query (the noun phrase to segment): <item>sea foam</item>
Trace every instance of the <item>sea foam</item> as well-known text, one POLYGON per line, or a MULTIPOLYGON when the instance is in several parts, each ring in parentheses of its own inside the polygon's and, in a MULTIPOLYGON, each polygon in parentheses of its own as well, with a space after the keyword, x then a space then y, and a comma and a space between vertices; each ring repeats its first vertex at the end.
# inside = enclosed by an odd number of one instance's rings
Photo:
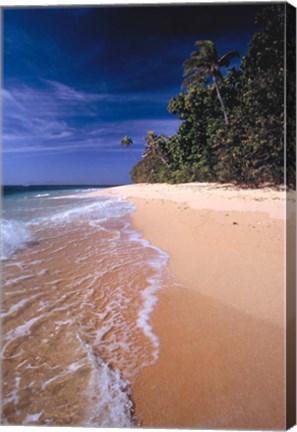
MULTIPOLYGON (((64 207, 50 208, 48 215, 35 216, 25 222, 7 218, 3 219, 1 226, 1 259, 7 259, 18 250, 24 248, 33 238, 31 228, 35 226, 53 224, 58 225, 67 223, 88 221, 100 225, 100 223, 114 217, 118 218, 134 211, 134 207, 131 203, 124 201, 124 197, 120 196, 108 198, 104 197, 96 200, 88 198, 87 195, 80 195, 87 201, 84 203, 82 198, 79 205, 75 199, 73 205, 68 205, 64 207)), ((48 194, 38 194, 37 196, 43 199, 48 199, 48 194)), ((65 199, 67 196, 60 196, 59 199, 65 199)), ((32 209, 23 210, 27 213, 32 209)), ((72 198, 78 198, 74 194, 72 198)))
MULTIPOLYGON (((80 203, 81 204, 65 208, 65 210, 55 212, 49 215, 35 218, 32 222, 34 224, 46 223, 47 222, 56 224, 74 222, 91 221, 89 220, 98 221, 105 221, 114 217, 118 218, 135 211, 134 206, 129 202, 124 201, 122 195, 117 197, 107 198, 99 200, 89 199, 85 196, 86 204, 80 203)), ((63 197, 59 197, 60 201, 63 197)))
POLYGON ((89 345, 83 344, 88 353, 89 362, 94 366, 88 384, 89 399, 97 399, 97 403, 90 406, 82 426, 93 427, 132 427, 136 425, 135 420, 132 415, 133 409, 133 404, 131 400, 131 393, 128 383, 122 378, 119 370, 110 368, 106 362, 99 358, 95 358, 89 345))
MULTIPOLYGON (((35 330, 44 328, 43 323, 49 324, 50 330, 40 336, 40 344, 58 343, 61 333, 65 342, 73 336, 73 326, 75 325, 75 335, 80 340, 79 357, 74 350, 72 363, 57 362, 57 374, 42 364, 38 366, 44 373, 43 381, 39 385, 44 393, 52 391, 58 379, 63 378, 67 384, 78 372, 82 365, 87 365, 89 372, 86 394, 88 408, 80 424, 84 426, 121 427, 132 427, 136 425, 130 387, 139 369, 154 363, 159 355, 159 339, 151 325, 151 316, 158 299, 157 292, 164 284, 168 254, 152 245, 133 229, 128 218, 119 219, 135 211, 135 207, 122 196, 102 197, 94 199, 81 196, 79 202, 75 199, 62 201, 66 196, 61 196, 58 201, 52 201, 45 196, 47 214, 42 211, 25 224, 10 220, 6 221, 6 232, 10 232, 5 252, 8 256, 31 240, 31 228, 40 245, 29 253, 30 259, 27 273, 16 273, 6 284, 8 297, 15 285, 22 281, 25 298, 17 296, 14 304, 9 304, 2 317, 7 319, 23 310, 32 311, 19 325, 6 332, 2 352, 2 361, 22 356, 27 348, 26 339, 35 335, 35 330), (55 268, 48 274, 46 270, 48 264, 63 253, 77 264, 69 275, 67 267, 55 268), (36 293, 30 282, 33 274, 35 285, 39 287, 36 293), (73 248, 72 243, 79 241, 85 246, 73 248), (15 236, 18 240, 15 245, 12 240, 15 236), (40 298, 42 287, 50 288, 43 290, 40 298), (88 266, 84 264, 89 259, 88 266)), ((39 424, 43 407, 41 403, 27 412, 22 424, 39 424)), ((45 409, 42 422, 55 425, 54 421, 45 409)), ((8 402, 22 393, 7 391, 8 402)), ((29 358, 27 368, 35 368, 34 361, 29 358)), ((13 399, 17 407, 20 401, 13 399)))
POLYGON ((23 248, 26 244, 32 240, 32 236, 28 227, 26 223, 18 221, 4 219, 1 224, 1 260, 6 259, 10 257, 13 253, 19 249, 23 248))

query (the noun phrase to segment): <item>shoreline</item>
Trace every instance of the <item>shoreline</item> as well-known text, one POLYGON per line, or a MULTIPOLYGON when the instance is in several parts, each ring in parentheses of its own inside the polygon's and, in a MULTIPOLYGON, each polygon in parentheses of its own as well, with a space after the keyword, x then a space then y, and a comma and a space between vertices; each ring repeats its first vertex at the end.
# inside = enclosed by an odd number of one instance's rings
POLYGON ((284 192, 269 189, 259 190, 246 190, 203 184, 182 185, 135 185, 118 187, 98 192, 124 195, 135 204, 137 211, 131 215, 132 224, 148 241, 170 254, 169 268, 183 286, 161 289, 158 293, 159 300, 152 314, 151 321, 154 331, 160 339, 160 355, 155 364, 141 370, 132 389, 136 415, 140 418, 144 427, 223 428, 284 429, 285 425, 284 299, 284 220, 286 203, 284 192))

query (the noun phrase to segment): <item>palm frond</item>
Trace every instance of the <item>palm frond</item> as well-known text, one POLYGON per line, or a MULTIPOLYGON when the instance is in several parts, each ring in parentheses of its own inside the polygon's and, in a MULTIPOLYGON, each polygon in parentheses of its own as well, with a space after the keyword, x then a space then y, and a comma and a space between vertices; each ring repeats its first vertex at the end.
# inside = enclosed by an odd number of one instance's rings
POLYGON ((132 138, 128 137, 129 136, 125 136, 121 139, 120 144, 125 147, 130 147, 133 143, 133 142, 132 138))
MULTIPOLYGON (((197 66, 201 66, 205 65, 205 62, 201 61, 200 56, 193 55, 193 52, 191 56, 191 57, 184 61, 183 66, 186 67, 191 67, 193 65, 197 66)), ((194 53, 197 54, 199 53, 194 53)))
POLYGON ((190 75, 186 77, 182 83, 181 87, 183 88, 190 87, 194 87, 201 86, 201 87, 205 85, 205 79, 198 75, 190 75))
POLYGON ((224 66, 229 67, 231 60, 236 57, 240 57, 240 55, 238 51, 230 51, 221 57, 218 61, 219 66, 224 66))
POLYGON ((199 40, 195 42, 195 46, 200 47, 198 48, 207 47, 214 47, 214 43, 210 40, 199 40))
POLYGON ((187 77, 187 76, 192 74, 197 76, 200 75, 207 75, 210 73, 210 69, 206 67, 194 67, 196 66, 189 68, 185 68, 183 73, 183 77, 187 77))
POLYGON ((200 40, 195 42, 195 47, 196 45, 199 49, 199 55, 205 57, 205 59, 207 59, 212 62, 217 62, 218 56, 217 57, 217 52, 215 44, 211 41, 210 40, 206 40, 202 41, 200 40))

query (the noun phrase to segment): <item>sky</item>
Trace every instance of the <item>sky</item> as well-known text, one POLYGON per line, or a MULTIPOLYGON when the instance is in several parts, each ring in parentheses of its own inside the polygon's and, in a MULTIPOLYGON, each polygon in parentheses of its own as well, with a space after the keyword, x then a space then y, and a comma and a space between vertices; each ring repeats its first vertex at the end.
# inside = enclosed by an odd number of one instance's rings
POLYGON ((176 133, 179 123, 178 119, 167 111, 169 99, 181 91, 183 69, 182 64, 192 53, 195 40, 210 39, 216 43, 219 55, 231 50, 238 50, 242 56, 247 53, 249 39, 258 29, 254 23, 255 14, 262 8, 261 4, 247 4, 170 6, 64 7, 3 8, 2 128, 3 184, 69 184, 110 185, 130 183, 130 171, 136 161, 132 154, 119 144, 124 134, 132 137, 135 156, 140 160, 144 149, 144 138, 149 130, 170 135, 176 133))

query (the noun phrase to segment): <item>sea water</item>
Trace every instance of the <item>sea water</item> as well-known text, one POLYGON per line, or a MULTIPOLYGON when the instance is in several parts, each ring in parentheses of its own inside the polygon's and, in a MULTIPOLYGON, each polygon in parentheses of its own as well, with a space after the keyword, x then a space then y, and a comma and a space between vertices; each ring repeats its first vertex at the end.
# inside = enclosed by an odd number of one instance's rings
POLYGON ((140 420, 135 418, 131 386, 139 370, 154 363, 159 355, 159 340, 151 325, 151 315, 157 300, 156 292, 169 276, 166 272, 167 254, 144 240, 141 235, 132 228, 129 216, 136 208, 122 196, 103 195, 95 197, 90 194, 95 188, 12 187, 4 189, 1 235, 1 250, 3 274, 2 313, 2 424, 68 425, 121 427, 139 425, 140 420))

